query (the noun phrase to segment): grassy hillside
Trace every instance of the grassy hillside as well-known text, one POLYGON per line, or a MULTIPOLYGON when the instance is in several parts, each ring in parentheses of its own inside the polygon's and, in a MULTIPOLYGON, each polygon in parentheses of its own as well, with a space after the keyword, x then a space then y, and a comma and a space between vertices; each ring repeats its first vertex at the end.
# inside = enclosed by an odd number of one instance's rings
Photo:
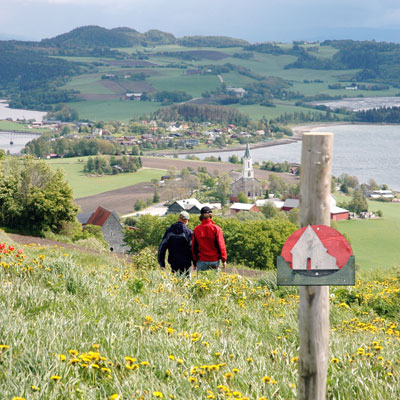
MULTIPOLYGON (((334 70, 302 68, 284 69, 287 65, 293 63, 297 58, 292 54, 266 54, 253 51, 250 57, 245 57, 249 52, 242 47, 186 47, 175 44, 147 47, 137 46, 117 49, 131 55, 134 59, 114 60, 109 57, 62 57, 66 60, 97 64, 96 72, 73 77, 63 88, 78 90, 85 102, 71 104, 77 108, 81 117, 96 120, 121 120, 126 121, 133 116, 137 116, 153 111, 161 105, 149 102, 133 107, 128 103, 118 101, 126 92, 157 91, 155 90, 184 91, 194 97, 198 97, 206 91, 214 91, 221 88, 221 82, 215 73, 194 75, 187 75, 187 69, 213 68, 227 64, 246 68, 249 73, 264 77, 276 76, 286 80, 291 85, 288 90, 306 96, 366 96, 392 96, 398 93, 398 88, 390 86, 381 90, 360 90, 353 92, 343 89, 335 90, 329 89, 329 85, 340 83, 343 87, 351 83, 359 69, 342 69, 334 70), (132 83, 119 79, 117 84, 113 85, 100 79, 102 74, 133 74, 143 72, 149 75, 144 82, 147 86, 142 89, 139 85, 136 90, 130 90, 132 83)), ((254 77, 234 71, 219 73, 227 86, 242 87, 251 84, 257 84, 258 80, 254 77)), ((323 60, 331 58, 338 50, 332 46, 304 45, 305 49, 313 47, 317 50, 310 53, 323 60)), ((249 114, 254 120, 265 116, 270 119, 281 114, 281 109, 273 110, 262 107, 256 113, 250 105, 249 114)), ((288 107, 295 107, 293 102, 281 97, 279 102, 288 107)), ((372 83, 357 81, 367 87, 372 83)), ((286 49, 290 49, 291 45, 280 45, 286 49)), ((253 107, 259 107, 256 103, 253 107)))
MULTIPOLYGON (((185 400, 192 399, 266 399, 291 400, 296 398, 298 361, 298 333, 297 326, 298 290, 294 288, 276 288, 274 272, 250 279, 238 276, 207 273, 184 280, 157 269, 154 251, 146 251, 129 263, 104 255, 91 255, 57 247, 46 248, 33 246, 19 248, 0 232, 0 242, 3 249, 0 270, 0 310, 2 317, 0 332, 0 392, 3 399, 121 399, 149 399, 166 398, 185 400)), ((327 399, 394 399, 400 397, 400 369, 399 299, 400 281, 397 273, 384 278, 360 277, 355 287, 331 288, 331 324, 327 399)))
POLYGON ((56 159, 47 161, 52 168, 56 169, 60 168, 65 171, 67 180, 73 190, 74 198, 84 197, 132 185, 143 182, 149 182, 153 179, 160 179, 165 171, 156 169, 142 169, 134 173, 126 173, 115 175, 107 175, 100 177, 91 177, 83 172, 84 164, 87 158, 85 156, 80 158, 56 159))
POLYGON ((387 203, 372 201, 368 201, 370 211, 383 210, 383 218, 375 220, 363 220, 341 221, 338 224, 338 228, 342 233, 346 233, 350 239, 352 247, 356 257, 356 263, 360 265, 363 270, 381 270, 381 268, 387 268, 400 265, 400 248, 399 244, 400 232, 400 204, 396 203, 387 203))

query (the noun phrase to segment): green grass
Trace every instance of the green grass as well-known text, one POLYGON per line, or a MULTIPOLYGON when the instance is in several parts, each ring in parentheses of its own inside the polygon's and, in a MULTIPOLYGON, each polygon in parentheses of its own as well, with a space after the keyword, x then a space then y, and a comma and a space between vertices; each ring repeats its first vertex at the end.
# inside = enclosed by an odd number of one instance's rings
MULTIPOLYGON (((275 273, 266 273, 255 279, 209 272, 183 280, 157 268, 155 252, 149 249, 133 257, 132 264, 106 255, 87 254, 58 247, 30 247, 22 247, 25 258, 16 263, 15 251, 2 253, 0 269, 0 310, 2 317, 0 333, 0 391, 4 400, 17 396, 31 400, 86 399, 152 399, 201 400, 215 398, 296 400, 299 347, 297 322, 298 304, 298 288, 276 288, 275 273)), ((383 279, 369 278, 360 281, 356 287, 331 288, 330 305, 330 346, 328 358, 327 400, 360 399, 388 400, 400 398, 399 331, 399 276, 386 274, 383 279)), ((0 242, 7 248, 12 242, 0 232, 0 242)))
POLYGON ((383 210, 383 218, 375 220, 358 220, 342 221, 338 222, 338 228, 341 233, 345 233, 350 238, 352 247, 356 258, 356 264, 360 265, 362 270, 367 270, 367 271, 388 269, 394 266, 400 266, 400 204, 371 201, 368 202, 370 211, 383 210))
POLYGON ((160 103, 152 102, 124 101, 116 99, 114 100, 86 101, 68 103, 69 106, 78 110, 80 119, 88 119, 92 121, 119 121, 127 123, 133 118, 144 115, 148 115, 153 112, 154 112, 160 108, 160 103))
MULTIPOLYGON (((304 113, 313 112, 319 112, 319 111, 303 107, 294 106, 288 102, 287 103, 279 101, 275 103, 277 107, 266 107, 258 105, 238 105, 234 104, 230 106, 237 108, 241 112, 247 115, 254 120, 259 120, 264 116, 268 118, 268 119, 275 118, 285 113, 290 113, 299 112, 303 111, 304 113)), ((324 114, 326 112, 320 112, 324 114)))
MULTIPOLYGON (((289 55, 282 55, 278 56, 253 52, 254 56, 250 59, 241 59, 230 57, 218 61, 203 59, 196 61, 185 61, 175 57, 167 57, 156 53, 179 51, 214 50, 232 55, 244 51, 240 48, 187 48, 175 45, 146 48, 139 46, 120 50, 129 53, 138 50, 147 54, 149 61, 165 67, 168 63, 176 63, 185 65, 189 68, 213 64, 218 65, 229 63, 247 68, 253 72, 263 76, 276 76, 289 81, 292 85, 289 90, 302 93, 306 96, 312 96, 320 94, 327 94, 333 96, 341 95, 351 97, 362 95, 366 97, 385 96, 392 96, 398 93, 398 89, 391 87, 387 90, 381 91, 363 91, 351 92, 347 90, 332 90, 328 89, 329 84, 337 83, 342 79, 351 79, 359 70, 339 70, 283 69, 287 65, 295 61, 296 57, 289 55), (319 80, 323 82, 304 83, 304 80, 312 81, 319 80)), ((119 120, 125 122, 134 117, 153 112, 161 106, 157 103, 135 103, 135 107, 130 103, 122 104, 119 99, 113 100, 99 100, 71 103, 73 107, 77 109, 81 118, 99 121, 119 120)), ((212 91, 221 86, 216 75, 187 75, 185 69, 173 68, 154 68, 159 74, 148 77, 146 81, 157 90, 179 90, 187 92, 194 97, 199 97, 204 91, 212 91)), ((63 87, 67 89, 79 90, 81 94, 111 94, 112 92, 101 84, 101 75, 105 73, 113 73, 122 71, 120 66, 107 65, 110 59, 106 58, 76 57, 63 57, 71 61, 102 62, 106 65, 99 67, 98 72, 75 77, 63 87)), ((270 109, 266 110, 259 106, 244 106, 240 109, 254 119, 264 115, 274 117, 279 115, 286 109, 278 107, 274 110, 270 109)), ((227 85, 242 87, 254 80, 234 72, 222 74, 227 85)), ((328 46, 319 46, 318 52, 310 53, 317 57, 325 59, 331 57, 338 50, 328 46)), ((289 112, 302 110, 291 106, 289 112)), ((318 46, 313 44, 305 44, 305 48, 318 46)), ((283 48, 288 48, 291 44, 280 44, 283 48)), ((137 69, 138 73, 142 71, 141 67, 137 69)))
POLYGON ((82 94, 86 93, 95 94, 110 94, 115 93, 101 84, 101 74, 86 74, 79 76, 75 77, 62 88, 72 90, 79 90, 82 94))
POLYGON ((0 130, 11 131, 22 131, 32 133, 39 133, 48 132, 49 130, 50 129, 36 128, 30 128, 29 129, 28 124, 22 124, 15 122, 4 120, 0 120, 0 130))
POLYGON ((155 88, 159 90, 175 91, 178 90, 186 92, 194 97, 199 97, 202 92, 215 90, 216 88, 220 86, 220 81, 216 75, 187 75, 185 70, 175 70, 173 75, 167 74, 148 78, 148 82, 155 88))
POLYGON ((101 177, 92 177, 88 176, 83 172, 84 164, 83 162, 78 162, 78 158, 71 158, 73 159, 52 160, 48 160, 49 165, 54 169, 62 168, 66 174, 66 178, 74 193, 74 198, 84 197, 132 185, 143 182, 149 182, 153 179, 159 179, 165 171, 156 169, 142 169, 134 173, 126 173, 115 175, 108 175, 101 177))

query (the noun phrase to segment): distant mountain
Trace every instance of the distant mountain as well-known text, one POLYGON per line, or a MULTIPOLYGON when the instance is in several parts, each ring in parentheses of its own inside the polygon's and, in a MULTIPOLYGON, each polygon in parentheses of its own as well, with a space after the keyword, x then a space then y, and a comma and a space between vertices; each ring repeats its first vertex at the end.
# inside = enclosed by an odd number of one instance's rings
POLYGON ((43 39, 39 44, 44 47, 71 48, 115 47, 129 47, 136 43, 124 32, 109 30, 105 28, 97 26, 83 26, 75 29, 67 33, 62 34, 50 39, 43 39))
POLYGON ((240 47, 249 45, 250 43, 243 39, 239 39, 223 36, 186 36, 179 40, 179 44, 183 46, 194 47, 240 47))
POLYGON ((90 49, 102 47, 115 48, 121 48, 134 46, 139 44, 145 46, 176 44, 189 47, 209 46, 214 47, 238 47, 250 44, 245 40, 221 36, 186 36, 178 40, 173 34, 154 29, 141 33, 129 27, 119 27, 111 29, 107 29, 99 26, 84 26, 76 28, 71 31, 49 39, 44 39, 39 43, 41 47, 64 49, 62 50, 75 49, 90 49))

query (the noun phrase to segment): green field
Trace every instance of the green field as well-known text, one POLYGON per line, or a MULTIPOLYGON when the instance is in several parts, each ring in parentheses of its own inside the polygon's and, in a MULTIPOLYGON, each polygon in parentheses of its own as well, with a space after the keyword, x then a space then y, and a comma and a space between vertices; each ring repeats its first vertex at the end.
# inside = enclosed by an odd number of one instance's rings
POLYGON ((28 127, 28 124, 22 124, 15 122, 4 120, 0 120, 0 130, 9 131, 22 131, 32 133, 38 133, 49 132, 49 129, 33 128, 28 127))
POLYGON ((88 119, 92 121, 119 121, 127 123, 133 118, 149 114, 156 111, 161 107, 160 103, 153 102, 123 101, 119 99, 114 100, 108 100, 88 101, 74 102, 68 103, 69 106, 78 110, 80 119, 88 119))
POLYGON ((277 107, 268 107, 257 105, 241 105, 233 104, 232 107, 237 108, 241 112, 247 115, 254 120, 258 120, 265 116, 266 118, 271 119, 275 118, 285 113, 301 112, 307 113, 309 112, 326 113, 321 111, 315 110, 308 108, 295 106, 289 102, 284 102, 280 101, 275 103, 277 107))
POLYGON ((400 266, 400 203, 387 203, 372 201, 368 202, 370 211, 383 210, 383 218, 374 220, 358 220, 342 221, 338 222, 338 228, 341 233, 345 233, 350 238, 352 247, 356 258, 356 264, 360 265, 362 270, 369 271, 387 269, 396 266, 400 266))
MULTIPOLYGON (((298 309, 298 288, 277 288, 275 271, 268 271, 251 278, 211 271, 184 279, 159 268, 155 249, 149 248, 127 260, 105 254, 93 254, 59 246, 20 246, 0 231, 0 242, 4 247, 0 269, 0 312, 2 316, 0 346, 0 391, 3 400, 52 400, 69 399, 84 400, 167 399, 186 400, 225 399, 248 400, 296 400, 298 387, 299 353, 298 309)), ((356 287, 330 287, 329 350, 327 357, 327 400, 387 400, 400 398, 399 275, 385 273, 380 279, 373 275, 358 278, 356 287)))
POLYGON ((149 169, 144 168, 134 173, 125 173, 114 175, 108 175, 100 177, 91 177, 83 173, 84 163, 77 160, 86 160, 85 156, 80 158, 60 159, 47 160, 52 169, 56 169, 60 168, 64 170, 69 184, 73 190, 74 198, 79 198, 93 195, 104 192, 121 188, 143 182, 149 182, 153 179, 159 179, 164 174, 165 170, 149 169))
MULTIPOLYGON (((338 83, 345 85, 359 70, 319 70, 302 68, 298 69, 285 69, 286 65, 295 61, 297 57, 290 55, 276 55, 253 52, 253 57, 249 59, 235 58, 232 54, 243 52, 243 48, 189 48, 176 45, 168 45, 149 48, 138 46, 132 48, 119 50, 128 53, 139 51, 147 56, 146 61, 159 65, 154 67, 124 67, 108 64, 113 60, 108 58, 78 57, 62 57, 71 61, 94 62, 101 62, 105 65, 97 67, 97 72, 73 77, 63 88, 79 91, 81 95, 93 95, 89 100, 69 104, 77 109, 81 118, 97 121, 121 120, 126 123, 130 118, 153 112, 161 106, 157 103, 138 102, 133 105, 129 102, 124 104, 118 99, 110 100, 106 96, 112 94, 120 96, 129 91, 130 86, 121 81, 121 87, 117 84, 113 88, 106 88, 101 80, 101 75, 107 73, 121 73, 125 70, 141 72, 145 69, 151 72, 145 82, 156 90, 184 91, 196 98, 206 91, 213 91, 220 87, 221 83, 216 75, 187 75, 186 69, 171 67, 167 64, 177 64, 192 68, 216 65, 223 65, 227 63, 246 68, 252 72, 266 77, 275 76, 287 80, 291 85, 288 90, 310 96, 325 94, 332 96, 340 95, 349 97, 360 96, 370 97, 379 96, 392 96, 398 94, 398 89, 393 87, 386 90, 374 91, 360 90, 353 92, 344 89, 336 90, 329 89, 328 85, 338 83), (178 57, 169 57, 162 54, 164 52, 187 52, 201 50, 224 53, 230 56, 220 59, 214 59, 212 54, 208 56, 204 55, 200 60, 184 60, 178 57)), ((242 87, 257 80, 234 71, 221 74, 227 86, 242 87)), ((239 108, 253 119, 265 115, 275 117, 286 111, 282 108, 270 109, 265 112, 261 106, 244 106, 239 108)), ((311 53, 317 57, 325 59, 331 57, 338 50, 328 46, 319 46, 315 44, 307 44, 303 47, 319 48, 311 53)), ((289 44, 280 44, 281 47, 289 47, 289 44)), ((296 106, 291 106, 291 113, 296 106)))

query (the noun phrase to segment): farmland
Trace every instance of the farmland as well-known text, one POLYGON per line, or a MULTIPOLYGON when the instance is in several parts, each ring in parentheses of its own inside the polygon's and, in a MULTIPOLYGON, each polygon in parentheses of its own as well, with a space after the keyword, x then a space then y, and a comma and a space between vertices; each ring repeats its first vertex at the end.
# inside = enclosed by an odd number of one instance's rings
POLYGON ((356 263, 360 265, 362 270, 368 271, 386 269, 394 266, 399 265, 400 255, 399 241, 400 233, 400 204, 396 203, 386 203, 374 201, 368 201, 370 211, 383 210, 383 219, 340 221, 337 226, 341 233, 347 234, 350 239, 353 250, 356 256, 356 263))
POLYGON ((140 171, 133 173, 125 173, 116 175, 94 176, 90 176, 83 172, 85 157, 82 158, 58 159, 48 161, 49 165, 54 169, 60 168, 64 170, 69 184, 73 190, 75 198, 90 196, 100 193, 105 192, 123 187, 129 186, 143 182, 149 182, 153 179, 159 179, 164 174, 165 170, 157 169, 141 169, 140 171))
MULTIPOLYGON (((298 335, 297 322, 298 290, 294 288, 277 288, 275 272, 269 271, 250 279, 236 275, 207 273, 185 280, 158 269, 153 250, 145 250, 128 262, 105 255, 94 255, 60 247, 24 246, 20 248, 4 234, 0 233, 0 242, 3 249, 0 270, 0 309, 2 316, 0 347, 0 392, 5 399, 19 398, 32 399, 143 399, 170 398, 183 400, 192 399, 267 399, 290 400, 296 398, 298 361, 298 335)), ((400 340, 398 312, 400 283, 397 272, 392 273, 358 275, 356 287, 332 287, 330 296, 331 324, 327 400, 370 398, 380 400, 399 398, 400 394, 400 340)))
MULTIPOLYGON (((289 83, 291 92, 306 96, 340 96, 351 97, 351 93, 343 87, 337 90, 330 89, 329 85, 352 81, 352 77, 360 71, 356 69, 336 70, 297 68, 286 69, 285 66, 296 61, 296 56, 285 54, 271 54, 252 52, 250 57, 245 57, 249 52, 241 48, 219 48, 207 47, 189 48, 177 45, 167 45, 148 47, 135 46, 131 48, 117 49, 132 56, 139 55, 146 59, 140 60, 128 59, 124 60, 96 57, 61 57, 65 60, 100 64, 95 71, 73 77, 63 88, 79 91, 78 96, 86 101, 70 104, 79 111, 80 117, 96 121, 120 120, 126 122, 132 118, 151 113, 162 105, 150 101, 132 102, 122 101, 126 92, 183 91, 195 98, 201 97, 205 92, 212 92, 220 89, 223 82, 226 86, 241 87, 257 83, 257 79, 264 77, 279 77, 289 83), (142 73, 146 75, 145 81, 133 81, 122 77, 142 73), (220 72, 219 76, 212 70, 225 65, 233 66, 229 72, 220 72), (106 74, 117 76, 116 81, 108 81, 101 78, 106 74), (247 72, 241 73, 237 68, 244 68, 247 72)), ((256 104, 249 106, 239 106, 240 110, 248 114, 252 119, 257 120, 264 116, 270 120, 288 111, 304 111, 295 104, 295 99, 281 99, 276 102, 277 108, 260 107, 256 104)), ((318 59, 329 59, 338 50, 330 46, 311 46, 304 45, 303 48, 312 52, 318 59)), ((355 96, 393 96, 398 93, 398 89, 389 85, 382 89, 373 91, 359 88, 355 96)), ((359 81, 358 84, 368 89, 370 83, 359 81)), ((290 49, 289 45, 280 44, 283 49, 290 49)))

